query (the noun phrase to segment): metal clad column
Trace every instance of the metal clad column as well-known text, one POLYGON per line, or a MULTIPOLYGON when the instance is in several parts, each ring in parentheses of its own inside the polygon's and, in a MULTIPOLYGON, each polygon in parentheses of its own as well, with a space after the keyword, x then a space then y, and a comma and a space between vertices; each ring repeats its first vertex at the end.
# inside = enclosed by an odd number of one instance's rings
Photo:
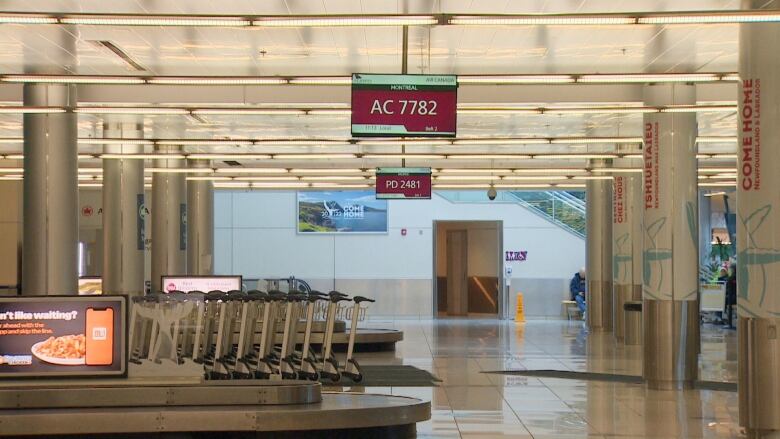
MULTIPOLYGON (((650 389, 675 389, 691 387, 697 375, 697 356, 699 331, 698 290, 698 197, 695 140, 697 134, 696 115, 692 113, 650 113, 644 115, 644 168, 643 177, 644 199, 643 316, 644 354, 644 376, 650 389)), ((695 105, 695 86, 688 84, 646 85, 644 92, 646 105, 695 105)))
MULTIPOLYGON (((144 160, 107 158, 103 160, 103 291, 112 294, 144 295, 144 223, 141 213, 144 203, 144 160)), ((120 138, 139 139, 143 138, 143 124, 131 118, 127 120, 114 120, 104 123, 103 134, 104 138, 120 138)), ((106 144, 103 151, 108 154, 136 154, 144 152, 142 144, 106 144)))
MULTIPOLYGON (((188 210, 187 245, 187 253, 188 273, 196 275, 213 275, 214 227, 214 188, 212 180, 188 180, 187 185, 187 206, 188 210)), ((196 168, 210 168, 211 162, 207 160, 189 160, 189 166, 196 168)))
MULTIPOLYGON (((615 307, 615 315, 614 332, 616 340, 623 342, 625 334, 623 305, 628 301, 641 300, 641 263, 642 241, 641 228, 643 212, 641 202, 642 195, 641 174, 628 172, 614 173, 613 188, 613 215, 612 219, 613 235, 613 268, 615 307)), ((625 160, 625 163, 620 163, 621 167, 631 167, 633 160, 625 160)))
MULTIPOLYGON (((738 96, 739 120, 737 127, 738 149, 737 210, 737 278, 739 369, 740 424, 747 428, 750 438, 780 437, 780 343, 777 338, 780 325, 780 213, 780 198, 778 192, 780 177, 776 170, 780 160, 780 109, 777 104, 780 99, 780 59, 777 55, 777 48, 780 43, 780 23, 740 25, 740 83, 738 96)), ((767 8, 767 2, 743 1, 744 8, 767 8)), ((770 7, 777 8, 777 2, 769 2, 770 7)))
MULTIPOLYGON (((608 331, 613 330, 612 251, 612 180, 587 180, 586 196, 587 210, 586 220, 587 228, 586 246, 587 250, 586 265, 586 274, 588 286, 586 297, 587 305, 587 325, 589 329, 608 331)), ((594 167, 604 167, 608 164, 602 160, 595 160, 590 164, 594 167)))
MULTIPOLYGON (((24 142, 24 162, 25 176, 23 186, 23 266, 22 286, 24 295, 77 294, 78 260, 77 250, 78 245, 77 118, 75 112, 47 114, 24 114, 23 120, 24 142)), ((24 106, 62 106, 73 107, 77 105, 76 86, 61 84, 25 84, 23 90, 24 106)))
MULTIPOLYGON (((151 211, 152 223, 152 244, 151 279, 153 291, 162 291, 161 276, 168 274, 175 275, 186 274, 186 174, 178 171, 185 168, 187 161, 179 159, 154 159, 155 168, 162 169, 169 169, 169 172, 157 172, 153 173, 152 190, 152 207, 151 211)), ((182 146, 172 145, 156 145, 155 152, 159 154, 182 154, 182 146)))

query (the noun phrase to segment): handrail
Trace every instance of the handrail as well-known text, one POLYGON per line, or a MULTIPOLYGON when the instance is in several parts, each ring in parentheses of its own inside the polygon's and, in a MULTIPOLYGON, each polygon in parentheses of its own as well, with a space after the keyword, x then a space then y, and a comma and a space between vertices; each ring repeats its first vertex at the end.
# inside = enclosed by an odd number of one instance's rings
POLYGON ((439 194, 449 202, 456 203, 483 202, 494 204, 504 203, 519 204, 536 215, 581 238, 585 239, 585 224, 586 208, 583 200, 567 192, 557 191, 499 191, 495 200, 489 201, 482 194, 483 201, 478 194, 473 194, 469 191, 444 191, 439 194), (538 204, 549 203, 549 209, 542 208, 538 204), (560 211, 565 212, 562 219, 560 211), (567 220, 573 223, 568 225, 567 220))
POLYGON ((552 196, 557 198, 568 205, 584 213, 586 211, 585 206, 585 201, 581 199, 576 197, 569 193, 565 191, 552 191, 552 196))
MULTIPOLYGON (((555 191, 525 192, 519 191, 510 191, 513 197, 522 205, 539 216, 551 222, 573 234, 581 238, 585 238, 585 228, 584 226, 585 214, 584 201, 581 205, 568 199, 558 196, 559 192, 555 191), (582 224, 581 231, 573 227, 556 215, 556 202, 571 209, 579 217, 582 224), (541 208, 524 197, 526 194, 541 195, 546 198, 539 201, 549 201, 551 204, 550 211, 541 208)), ((579 199, 568 194, 571 198, 579 199)))

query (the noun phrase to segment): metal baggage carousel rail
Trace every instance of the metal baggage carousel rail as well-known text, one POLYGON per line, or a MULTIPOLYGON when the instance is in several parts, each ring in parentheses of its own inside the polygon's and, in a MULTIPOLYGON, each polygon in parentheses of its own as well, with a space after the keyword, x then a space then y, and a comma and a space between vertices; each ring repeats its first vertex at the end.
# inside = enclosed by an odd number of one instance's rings
POLYGON ((77 380, 53 382, 26 382, 3 383, 4 388, 0 388, 0 409, 52 409, 142 407, 150 406, 163 407, 205 406, 266 405, 310 404, 321 402, 321 389, 319 384, 308 381, 285 381, 251 380, 192 383, 185 382, 169 384, 155 380, 129 379, 124 381, 93 380, 85 381, 77 380))
MULTIPOLYGON (((170 434, 180 437, 222 437, 226 431, 233 437, 415 437, 415 423, 430 419, 430 403, 413 398, 384 395, 322 392, 322 401, 308 404, 276 405, 250 404, 224 405, 220 404, 206 405, 154 405, 150 402, 145 406, 73 408, 0 409, 0 429, 4 436, 15 437, 37 436, 50 438, 70 435, 89 436, 105 438, 118 437, 164 437, 170 434)), ((230 386, 231 391, 245 386, 230 386)), ((204 392, 204 399, 211 392, 204 392)))

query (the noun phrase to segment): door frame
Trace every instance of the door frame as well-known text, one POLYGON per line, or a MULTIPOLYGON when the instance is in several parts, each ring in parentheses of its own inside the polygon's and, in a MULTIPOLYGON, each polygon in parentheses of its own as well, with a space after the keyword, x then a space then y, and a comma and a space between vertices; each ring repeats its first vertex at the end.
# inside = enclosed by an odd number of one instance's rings
POLYGON ((504 278, 504 224, 503 220, 459 220, 433 219, 432 226, 432 252, 433 256, 432 261, 432 318, 438 318, 438 284, 437 261, 440 256, 446 257, 446 255, 438 255, 438 234, 441 223, 450 223, 454 224, 463 223, 491 223, 495 224, 497 233, 497 239, 498 263, 496 275, 499 283, 498 287, 497 310, 496 318, 504 320, 509 319, 509 312, 508 308, 509 300, 504 278))

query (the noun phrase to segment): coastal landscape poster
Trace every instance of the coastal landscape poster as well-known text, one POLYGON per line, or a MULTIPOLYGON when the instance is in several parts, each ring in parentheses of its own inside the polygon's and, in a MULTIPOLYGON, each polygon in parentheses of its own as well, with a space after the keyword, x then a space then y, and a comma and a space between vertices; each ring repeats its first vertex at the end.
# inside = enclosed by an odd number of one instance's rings
POLYGON ((387 200, 377 200, 374 190, 365 191, 298 191, 297 196, 298 218, 298 233, 388 233, 387 207, 387 200))

